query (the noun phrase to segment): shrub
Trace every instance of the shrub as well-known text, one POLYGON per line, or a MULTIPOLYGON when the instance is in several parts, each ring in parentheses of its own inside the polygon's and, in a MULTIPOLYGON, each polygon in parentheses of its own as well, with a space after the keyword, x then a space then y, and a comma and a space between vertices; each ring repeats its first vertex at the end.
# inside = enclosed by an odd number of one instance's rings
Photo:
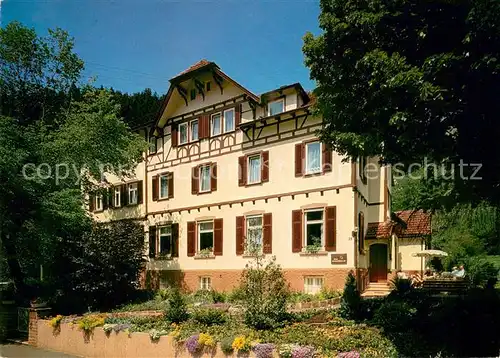
POLYGON ((351 351, 349 352, 343 352, 338 354, 337 358, 360 358, 360 353, 356 351, 351 351))
POLYGON ((470 282, 473 287, 485 287, 489 280, 493 280, 497 278, 498 272, 497 268, 491 262, 487 261, 484 257, 480 257, 476 256, 468 259, 465 264, 466 275, 469 279, 470 282))
POLYGON ((416 309, 412 308, 409 304, 403 301, 385 301, 378 309, 375 313, 373 319, 374 324, 384 328, 387 332, 398 332, 407 330, 411 328, 412 321, 416 312, 416 309))
POLYGON ((291 357, 294 358, 314 358, 316 354, 315 348, 311 346, 298 346, 293 349, 291 357))
POLYGON ((356 280, 352 271, 350 271, 347 277, 341 301, 340 313, 341 317, 349 319, 358 319, 360 315, 360 307, 361 297, 359 292, 356 286, 356 280))
POLYGON ((105 324, 105 320, 106 316, 104 315, 98 315, 91 314, 84 316, 77 320, 77 324, 79 328, 87 334, 89 334, 97 327, 102 326, 105 324))
POLYGON ((63 316, 61 315, 56 315, 56 316, 52 318, 49 322, 49 325, 55 330, 59 329, 60 328, 60 324, 63 318, 63 316))
POLYGON ((185 345, 185 346, 189 353, 194 354, 198 353, 200 352, 202 347, 200 346, 199 341, 199 335, 193 335, 186 340, 185 345))
POLYGON ((155 299, 163 301, 168 300, 168 299, 173 291, 170 289, 161 288, 163 289, 158 290, 155 296, 155 299))
POLYGON ((260 344, 256 344, 253 348, 256 358, 273 358, 273 352, 275 347, 274 344, 268 343, 261 343, 263 344, 258 343, 260 344))
POLYGON ((258 329, 272 329, 283 325, 289 316, 287 313, 287 306, 290 295, 289 289, 282 270, 280 266, 276 264, 275 257, 268 261, 264 260, 263 256, 257 255, 252 263, 247 264, 242 276, 242 281, 241 286, 244 293, 244 298, 243 303, 245 310, 244 319, 246 324, 251 327, 258 329))
POLYGON ((150 339, 153 341, 158 341, 161 337, 162 336, 167 334, 167 332, 161 330, 153 329, 149 332, 150 339))
POLYGON ((412 281, 410 279, 398 277, 399 276, 395 276, 390 282, 391 289, 392 289, 395 294, 400 295, 404 295, 411 291, 413 287, 412 285, 412 281))
POLYGON ((199 308, 194 311, 192 315, 192 319, 196 322, 207 326, 216 325, 220 325, 224 324, 227 320, 227 315, 224 311, 217 309, 203 308, 199 308))
POLYGON ((143 226, 130 220, 125 220, 116 222, 103 224, 99 223, 94 224, 91 232, 85 235, 77 242, 71 255, 75 269, 71 274, 71 289, 77 298, 82 300, 86 306, 96 309, 107 309, 128 301, 133 295, 139 284, 139 276, 145 262, 144 255, 145 247, 143 226))
POLYGON ((296 345, 292 344, 281 344, 279 348, 279 357, 282 358, 292 358, 292 353, 296 345))
POLYGON ((227 295, 223 292, 219 292, 215 290, 212 290, 211 293, 213 302, 216 303, 225 303, 227 300, 227 295))
POLYGON ((187 310, 187 306, 185 301, 179 289, 175 288, 173 291, 168 300, 169 303, 169 307, 165 313, 165 318, 168 322, 177 323, 186 321, 189 317, 187 310))
POLYGON ((198 342, 201 347, 206 348, 212 349, 215 348, 216 344, 216 342, 212 336, 208 334, 204 333, 201 333, 199 336, 198 342))
POLYGON ((242 288, 241 287, 237 287, 227 294, 227 301, 230 302, 236 302, 243 301, 245 297, 245 294, 242 288))
POLYGON ((234 337, 226 337, 222 339, 220 344, 222 352, 227 355, 231 354, 234 350, 232 346, 234 339, 234 337))

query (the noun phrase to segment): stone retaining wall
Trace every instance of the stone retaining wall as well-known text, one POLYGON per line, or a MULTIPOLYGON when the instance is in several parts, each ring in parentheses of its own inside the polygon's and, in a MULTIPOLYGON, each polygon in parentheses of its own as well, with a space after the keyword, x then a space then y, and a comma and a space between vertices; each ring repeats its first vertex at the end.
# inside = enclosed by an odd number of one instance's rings
MULTIPOLYGON (((94 329, 93 333, 87 336, 75 326, 66 323, 62 323, 59 330, 55 331, 49 324, 49 320, 38 320, 37 325, 37 343, 38 347, 46 349, 84 357, 107 358, 115 357, 126 358, 134 358, 138 357, 151 358, 155 357, 184 358, 189 358, 193 357, 190 353, 186 351, 183 345, 179 345, 169 336, 162 336, 158 341, 152 342, 148 333, 144 333, 136 332, 128 334, 124 332, 106 334, 100 326, 94 329)), ((237 357, 236 353, 227 357, 218 346, 215 351, 205 353, 196 357, 224 358, 237 357)), ((247 357, 254 358, 255 354, 251 353, 247 357)))

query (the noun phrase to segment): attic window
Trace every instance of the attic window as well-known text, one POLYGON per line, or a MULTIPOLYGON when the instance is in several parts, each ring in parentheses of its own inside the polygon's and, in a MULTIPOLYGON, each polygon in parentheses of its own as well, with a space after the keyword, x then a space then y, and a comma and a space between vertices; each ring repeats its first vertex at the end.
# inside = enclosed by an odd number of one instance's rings
POLYGON ((268 113, 270 116, 278 114, 284 112, 284 98, 282 98, 271 102, 269 102, 268 107, 268 113))
POLYGON ((190 98, 191 100, 195 100, 196 98, 196 89, 191 89, 190 94, 190 98))
POLYGON ((208 93, 211 89, 211 82, 209 81, 207 82, 206 83, 206 90, 208 93))

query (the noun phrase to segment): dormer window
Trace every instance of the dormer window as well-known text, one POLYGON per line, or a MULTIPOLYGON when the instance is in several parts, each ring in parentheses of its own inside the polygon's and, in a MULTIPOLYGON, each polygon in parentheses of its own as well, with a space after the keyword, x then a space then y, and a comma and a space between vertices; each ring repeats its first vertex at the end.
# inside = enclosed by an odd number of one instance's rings
POLYGON ((280 113, 284 112, 284 108, 285 104, 284 102, 284 98, 280 98, 280 99, 273 101, 269 102, 268 105, 268 112, 269 116, 276 115, 280 113))
POLYGON ((190 98, 191 100, 195 100, 196 98, 196 89, 191 89, 190 94, 190 98))
POLYGON ((207 92, 211 91, 211 82, 209 81, 207 82, 206 83, 206 90, 207 92))

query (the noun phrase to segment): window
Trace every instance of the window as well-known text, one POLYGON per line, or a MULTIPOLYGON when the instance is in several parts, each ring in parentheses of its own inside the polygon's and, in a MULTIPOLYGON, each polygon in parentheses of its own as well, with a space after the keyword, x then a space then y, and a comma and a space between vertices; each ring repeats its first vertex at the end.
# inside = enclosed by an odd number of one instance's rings
POLYGON ((157 138, 155 136, 151 136, 149 140, 149 153, 152 154, 157 152, 157 138))
POLYGON ((320 142, 306 143, 306 174, 312 174, 321 172, 321 146, 320 142))
POLYGON ((324 278, 319 276, 308 276, 310 277, 305 277, 304 288, 305 293, 312 294, 316 294, 320 293, 323 287, 324 282, 324 278))
POLYGON ((160 199, 168 198, 169 193, 168 192, 168 176, 166 173, 165 175, 161 175, 159 179, 159 195, 160 199))
POLYGON ((212 136, 215 136, 221 134, 221 113, 216 113, 218 114, 213 114, 211 120, 212 136))
POLYGON ((180 144, 184 144, 188 142, 188 125, 187 123, 183 123, 179 125, 179 142, 180 144))
POLYGON ((138 204, 138 183, 128 184, 128 203, 132 205, 134 204, 138 204))
POLYGON ((234 112, 235 114, 234 109, 231 109, 224 111, 224 132, 229 132, 234 130, 234 116, 235 118, 234 112))
POLYGON ((191 100, 195 100, 196 98, 196 89, 191 89, 190 94, 190 98, 191 100))
POLYGON ((278 114, 284 112, 284 100, 283 98, 278 100, 270 102, 268 105, 268 113, 270 116, 278 114))
POLYGON ((172 250, 173 246, 172 241, 172 228, 170 225, 168 226, 161 227, 157 230, 159 230, 159 255, 163 256, 167 256, 172 255, 172 250))
POLYGON ((208 93, 211 89, 211 82, 209 81, 207 82, 206 83, 206 90, 208 93))
POLYGON ((190 122, 190 133, 191 141, 195 141, 198 140, 198 120, 194 120, 190 122))
POLYGON ((249 156, 248 159, 248 176, 247 180, 248 184, 259 183, 261 180, 261 155, 259 154, 260 155, 249 156))
POLYGON ((366 170, 365 172, 366 166, 366 157, 363 156, 359 158, 359 175, 361 179, 363 182, 366 181, 366 170))
POLYGON ((214 229, 213 221, 207 222, 198 222, 198 252, 204 250, 209 251, 213 251, 214 241, 214 232, 213 227, 214 229))
POLYGON ((99 211, 103 210, 103 195, 101 194, 97 194, 95 197, 95 211, 99 211))
POLYGON ((201 290, 211 290, 211 277, 199 277, 200 289, 201 290))
POLYGON ((250 253, 255 253, 255 251, 261 251, 263 242, 263 220, 261 215, 257 216, 248 216, 246 219, 246 251, 250 253))
POLYGON ((114 207, 120 207, 121 205, 121 188, 119 187, 115 187, 114 190, 114 207))
POLYGON ((211 174, 210 165, 204 165, 200 167, 199 178, 199 191, 202 192, 206 192, 211 190, 211 174))
POLYGON ((305 234, 305 246, 323 246, 323 226, 324 222, 323 217, 324 209, 314 210, 305 211, 304 215, 306 220, 304 220, 305 226, 304 230, 305 234))

